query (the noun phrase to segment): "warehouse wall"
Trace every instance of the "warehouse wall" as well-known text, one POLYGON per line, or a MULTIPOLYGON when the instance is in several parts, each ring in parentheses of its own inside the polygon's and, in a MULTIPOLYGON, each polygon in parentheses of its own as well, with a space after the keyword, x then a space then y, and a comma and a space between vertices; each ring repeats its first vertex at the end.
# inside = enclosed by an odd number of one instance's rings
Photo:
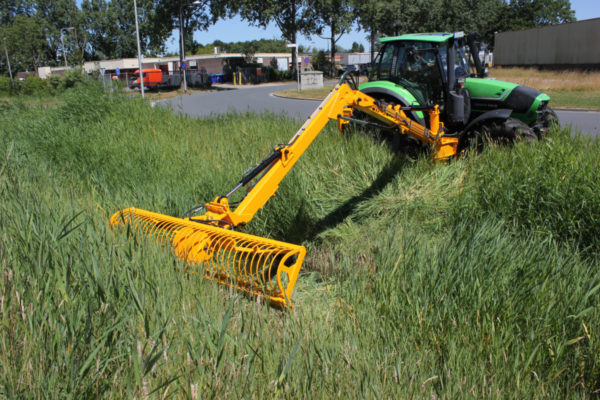
POLYGON ((495 65, 507 66, 512 65, 567 66, 595 66, 600 68, 600 18, 519 31, 504 32, 495 34, 494 59, 495 65))

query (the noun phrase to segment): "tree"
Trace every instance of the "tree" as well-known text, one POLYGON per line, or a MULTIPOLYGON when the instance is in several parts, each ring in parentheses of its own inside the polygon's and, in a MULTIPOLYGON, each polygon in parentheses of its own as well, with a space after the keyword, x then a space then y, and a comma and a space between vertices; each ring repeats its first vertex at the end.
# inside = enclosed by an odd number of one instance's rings
MULTIPOLYGON (((179 33, 184 36, 184 48, 191 49, 193 45, 193 32, 196 30, 205 30, 220 18, 230 14, 230 1, 226 0, 200 0, 197 4, 192 0, 181 0, 177 1, 167 0, 157 0, 157 11, 155 21, 155 31, 160 32, 166 29, 169 33, 174 29, 180 30, 180 22, 184 29, 179 33)), ((179 39, 180 54, 182 54, 181 43, 179 39)))
MULTIPOLYGON (((251 0, 239 0, 237 7, 240 11, 241 17, 256 26, 265 28, 270 22, 274 21, 280 30, 282 34, 283 39, 290 43, 297 43, 297 36, 299 32, 309 35, 316 32, 316 28, 314 14, 310 13, 308 0, 266 0, 259 2, 251 0)), ((292 52, 292 72, 294 73, 297 68, 297 60, 295 52, 292 52)))
POLYGON ((541 26, 575 21, 576 19, 569 0, 511 0, 504 3, 498 21, 498 31, 502 31, 526 29, 541 26))
POLYGON ((346 0, 312 0, 311 6, 308 11, 316 22, 317 25, 316 32, 321 37, 330 41, 330 58, 331 60, 329 72, 330 76, 334 76, 336 44, 343 35, 351 28, 354 18, 350 1, 346 0), (322 36, 325 26, 329 29, 330 36, 322 36))
MULTIPOLYGON (((83 25, 88 38, 88 43, 86 47, 88 59, 104 59, 132 57, 137 57, 137 51, 133 4, 132 0, 83 0, 81 4, 83 25)), ((167 25, 159 20, 159 13, 156 2, 152 0, 137 0, 141 48, 143 54, 155 54, 164 52, 164 44, 171 32, 172 27, 170 21, 167 25)))
POLYGON ((364 52, 365 50, 363 45, 356 42, 353 42, 351 48, 350 47, 350 52, 356 53, 357 52, 364 52))
POLYGON ((5 28, 2 33, 5 38, 3 45, 3 53, 5 45, 10 58, 11 68, 15 71, 34 71, 46 61, 46 56, 48 52, 48 44, 46 40, 46 34, 43 23, 36 16, 18 16, 14 18, 13 23, 5 28))

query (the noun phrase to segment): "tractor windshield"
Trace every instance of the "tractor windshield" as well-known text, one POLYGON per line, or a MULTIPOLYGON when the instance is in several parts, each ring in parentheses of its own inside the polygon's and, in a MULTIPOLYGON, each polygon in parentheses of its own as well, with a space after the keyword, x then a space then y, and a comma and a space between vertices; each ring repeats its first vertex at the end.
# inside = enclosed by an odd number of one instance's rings
POLYGON ((417 41, 401 41, 386 43, 376 58, 372 79, 392 81, 408 90, 421 105, 440 104, 443 96, 443 84, 441 80, 440 71, 437 61, 438 48, 427 42, 417 41))

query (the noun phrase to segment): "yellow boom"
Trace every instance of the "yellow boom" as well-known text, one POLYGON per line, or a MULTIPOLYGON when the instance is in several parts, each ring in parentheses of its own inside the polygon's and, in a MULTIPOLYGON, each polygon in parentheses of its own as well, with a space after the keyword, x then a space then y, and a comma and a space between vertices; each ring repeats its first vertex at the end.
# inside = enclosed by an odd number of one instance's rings
POLYGON ((111 226, 130 226, 134 232, 140 232, 154 236, 159 243, 171 249, 175 255, 185 262, 198 267, 204 276, 253 295, 264 297, 277 307, 291 307, 291 297, 306 251, 304 247, 238 232, 232 229, 245 226, 276 192, 280 183, 322 130, 329 120, 336 120, 340 131, 351 119, 353 110, 361 111, 393 128, 397 134, 408 134, 431 146, 436 160, 443 160, 456 155, 458 139, 444 136, 445 130, 439 120, 438 105, 429 109, 430 128, 425 127, 408 118, 400 106, 381 106, 376 100, 344 83, 340 83, 330 93, 287 144, 276 147, 271 155, 243 177, 237 186, 225 196, 219 196, 203 206, 204 212, 187 218, 177 218, 130 207, 115 213, 110 220, 111 226), (235 210, 230 209, 228 198, 239 189, 250 184, 250 188, 235 210))

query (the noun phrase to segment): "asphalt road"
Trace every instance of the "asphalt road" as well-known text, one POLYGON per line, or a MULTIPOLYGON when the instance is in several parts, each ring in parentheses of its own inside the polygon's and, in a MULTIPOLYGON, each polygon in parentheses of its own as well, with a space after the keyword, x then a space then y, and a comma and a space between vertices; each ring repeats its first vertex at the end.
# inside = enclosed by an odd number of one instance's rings
MULTIPOLYGON (((203 117, 230 112, 238 112, 242 113, 247 111, 260 113, 267 112, 278 114, 283 113, 301 122, 310 116, 318 105, 320 101, 310 100, 287 99, 273 96, 273 92, 297 87, 293 84, 280 85, 245 86, 235 89, 223 87, 216 91, 206 92, 186 96, 182 96, 158 102, 162 106, 167 107, 178 113, 186 114, 192 117, 203 117)), ((570 125, 578 132, 595 137, 600 135, 600 112, 576 111, 556 109, 562 126, 570 125)))

